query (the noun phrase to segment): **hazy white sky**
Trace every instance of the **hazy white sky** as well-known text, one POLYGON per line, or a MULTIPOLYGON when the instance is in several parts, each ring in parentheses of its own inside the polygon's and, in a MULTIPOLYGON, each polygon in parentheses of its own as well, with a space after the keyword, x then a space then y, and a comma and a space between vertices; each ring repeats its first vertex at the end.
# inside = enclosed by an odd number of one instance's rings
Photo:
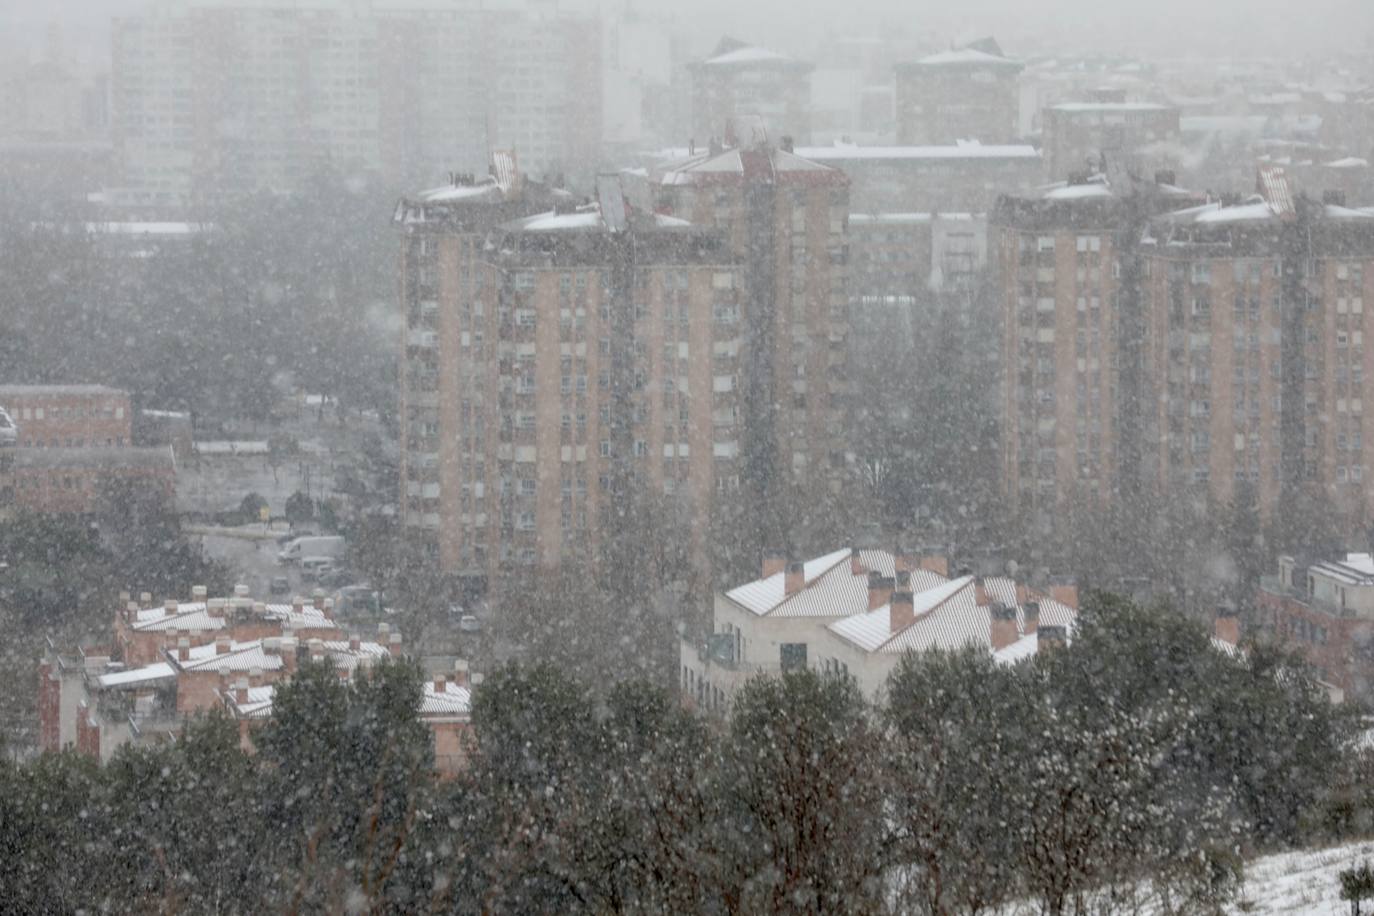
MULTIPOLYGON (((1108 52, 1170 56, 1212 53, 1221 56, 1363 52, 1374 55, 1374 0, 1122 0, 558 0, 561 6, 619 8, 627 4, 641 11, 672 17, 701 37, 726 32, 797 53, 807 53, 829 34, 887 35, 899 30, 923 41, 941 43, 993 33, 1011 54, 1108 52)), ((110 17, 139 9, 143 0, 0 0, 0 33, 41 33, 40 23, 55 19, 65 23, 69 45, 97 47, 110 17)))

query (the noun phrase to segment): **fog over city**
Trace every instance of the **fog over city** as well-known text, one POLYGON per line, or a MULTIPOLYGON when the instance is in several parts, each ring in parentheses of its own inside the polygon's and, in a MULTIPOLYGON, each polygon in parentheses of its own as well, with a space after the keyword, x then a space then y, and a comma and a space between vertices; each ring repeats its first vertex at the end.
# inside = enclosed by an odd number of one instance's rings
POLYGON ((1374 899, 1374 438, 1363 434, 1364 403, 1374 404, 1374 350, 1363 339, 1374 296, 1374 4, 1357 0, 1183 2, 804 0, 0 0, 0 913, 1288 914, 1367 913, 1374 899))

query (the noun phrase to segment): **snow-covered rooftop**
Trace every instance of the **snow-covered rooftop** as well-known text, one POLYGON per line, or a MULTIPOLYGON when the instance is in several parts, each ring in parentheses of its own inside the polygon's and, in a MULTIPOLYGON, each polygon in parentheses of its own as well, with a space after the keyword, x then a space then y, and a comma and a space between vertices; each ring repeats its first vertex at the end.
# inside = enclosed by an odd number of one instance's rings
POLYGON ((97 679, 97 683, 100 688, 119 688, 145 685, 156 681, 172 679, 176 676, 172 666, 164 662, 160 662, 136 668, 113 672, 101 675, 97 679))
POLYGON ((1019 69, 1024 65, 1019 61, 971 48, 959 48, 935 53, 919 59, 916 63, 922 66, 989 66, 1019 69))
MULTIPOLYGON (((1009 663, 1035 653, 1035 635, 1027 631, 1026 607, 1020 602, 1016 583, 1008 577, 988 577, 983 580, 989 603, 979 605, 975 577, 965 576, 925 588, 912 576, 914 621, 898 630, 893 630, 890 604, 836 621, 827 627, 830 631, 866 652, 888 654, 935 649, 954 650, 970 646, 992 649, 991 607, 994 602, 1015 610, 1018 639, 1000 650, 999 660, 1009 663)), ((1038 625, 1072 628, 1077 618, 1077 611, 1050 597, 1027 590, 1023 594, 1026 602, 1035 601, 1039 608, 1038 625)))
POLYGON ((421 715, 428 717, 468 717, 471 712, 471 689, 452 682, 445 682, 442 694, 436 690, 434 680, 429 680, 425 685, 421 703, 421 715))
POLYGON ((1139 112, 1160 112, 1172 110, 1172 106, 1157 103, 1145 102, 1067 102, 1049 106, 1051 110, 1068 113, 1116 113, 1139 112))
POLYGON ((794 58, 769 49, 757 46, 742 47, 714 56, 703 61, 702 65, 717 66, 739 65, 757 63, 797 63, 794 58))
POLYGON ((806 159, 821 161, 932 159, 1012 159, 1039 160, 1040 152, 1032 146, 1023 144, 983 144, 977 141, 961 141, 955 144, 915 146, 865 146, 837 143, 830 146, 800 147, 795 150, 796 155, 806 159))

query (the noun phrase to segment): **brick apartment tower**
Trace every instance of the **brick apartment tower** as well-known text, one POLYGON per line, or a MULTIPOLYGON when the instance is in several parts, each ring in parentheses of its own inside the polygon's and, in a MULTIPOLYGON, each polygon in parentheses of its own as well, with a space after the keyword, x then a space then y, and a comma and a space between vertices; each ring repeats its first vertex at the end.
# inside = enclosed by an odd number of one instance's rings
MULTIPOLYGON (((418 201, 402 203, 405 246, 429 281, 417 318, 423 347, 408 347, 408 372, 402 395, 409 426, 403 460, 407 523, 432 532, 443 569, 492 582, 501 572, 554 568, 566 557, 599 555, 602 536, 626 510, 632 496, 661 497, 689 539, 699 572, 706 574, 707 536, 713 500, 737 486, 737 373, 743 320, 738 262, 720 231, 627 206, 615 176, 599 181, 599 203, 577 206, 568 195, 548 195, 553 210, 488 224, 487 231, 418 201)), ((510 205, 534 204, 529 196, 510 205)))
POLYGON ((774 138, 791 137, 797 143, 808 143, 811 132, 810 118, 811 104, 810 77, 815 65, 764 48, 752 46, 728 37, 723 39, 708 59, 689 64, 692 89, 691 129, 697 145, 704 147, 726 125, 738 118, 758 117, 774 138))
POLYGON ((1374 454, 1363 430, 1363 407, 1374 395, 1374 359, 1364 345, 1365 304, 1374 293, 1374 214, 1331 200, 1320 202, 1293 195, 1280 169, 1266 169, 1251 198, 1206 202, 1177 189, 1166 172, 1152 182, 1073 180, 1030 200, 1003 198, 993 218, 1003 297, 1003 489, 1020 512, 1047 513, 1079 496, 1107 499, 1137 486, 1160 492, 1194 492, 1226 502, 1249 492, 1264 517, 1281 508, 1284 499, 1323 494, 1348 532, 1358 530, 1374 513, 1374 490, 1365 482, 1374 454))
POLYGON ((994 39, 986 38, 965 47, 937 53, 896 67, 897 140, 900 145, 951 144, 961 140, 978 140, 988 144, 1005 143, 1017 134, 1018 80, 1024 64, 1005 57, 994 39))
POLYGON ((769 484, 789 480, 808 487, 825 487, 837 493, 852 458, 844 437, 848 383, 847 237, 848 179, 838 170, 806 160, 771 142, 758 120, 741 119, 728 130, 738 146, 713 150, 668 168, 656 177, 657 209, 725 232, 731 249, 742 265, 749 311, 739 370, 743 389, 741 443, 745 479, 766 489, 759 498, 769 498, 769 484))

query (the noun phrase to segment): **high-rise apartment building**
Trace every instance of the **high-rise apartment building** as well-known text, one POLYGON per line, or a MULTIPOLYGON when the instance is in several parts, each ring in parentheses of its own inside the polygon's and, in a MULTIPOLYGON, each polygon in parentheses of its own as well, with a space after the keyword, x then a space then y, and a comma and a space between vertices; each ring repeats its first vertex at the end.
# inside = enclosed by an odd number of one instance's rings
POLYGON ((1111 499, 1124 464, 1135 469, 1139 445, 1133 438, 1139 426, 1120 409, 1139 410, 1139 350, 1128 342, 1140 339, 1141 286, 1135 237, 1150 214, 1187 203, 1189 197, 1166 181, 1138 184, 1124 179, 1114 183, 1100 177, 1055 185, 1030 198, 1002 198, 991 218, 991 260, 998 265, 1003 305, 1002 350, 1002 474, 1004 495, 1021 515, 1048 520, 1074 495, 1111 499))
POLYGON ((1262 169, 1257 194, 1245 201, 1190 199, 1163 176, 1154 184, 1095 181, 1057 185, 1035 200, 1003 200, 994 218, 1004 303, 1003 482, 1022 511, 1046 512, 1076 497, 1112 498, 1122 487, 1202 494, 1225 502, 1245 497, 1266 517, 1289 495, 1318 492, 1326 496, 1347 531, 1363 526, 1374 509, 1374 493, 1364 479, 1374 457, 1363 431, 1363 406, 1374 394, 1364 341, 1364 303, 1374 291, 1374 211, 1294 196, 1281 169, 1262 169))
POLYGON ((484 169, 490 147, 515 148, 526 172, 592 174, 601 135, 600 28, 595 18, 519 8, 487 9, 475 2, 316 0, 311 3, 166 0, 143 14, 114 21, 112 57, 113 133, 123 186, 110 192, 115 202, 175 206, 210 198, 225 189, 294 189, 324 164, 346 174, 369 174, 395 185, 422 184, 452 168, 484 169))
POLYGON ((978 140, 986 144, 1006 143, 1016 136, 1018 115, 1018 78, 1024 64, 1005 57, 995 41, 987 38, 961 48, 940 52, 896 67, 897 136, 900 144, 951 144, 961 140, 978 140))
POLYGON ((1180 125, 1179 110, 1172 106, 1147 102, 1105 101, 1061 102, 1043 111, 1044 157, 1048 175, 1054 179, 1064 179, 1074 172, 1098 170, 1103 155, 1141 174, 1175 168, 1180 125))
MULTIPOLYGON (((752 46, 728 37, 722 40, 710 57, 689 65, 692 87, 692 107, 691 128, 695 142, 704 147, 717 131, 742 118, 758 118, 776 143, 786 136, 798 143, 808 142, 811 134, 810 117, 811 98, 810 77, 814 65, 762 47, 752 46)), ((730 137, 727 141, 731 146, 746 139, 730 137)))
POLYGON ((704 562, 712 501, 737 489, 743 293, 738 261, 720 231, 628 205, 616 177, 599 181, 599 202, 578 206, 569 196, 488 185, 453 189, 453 196, 490 197, 465 207, 442 207, 442 190, 402 204, 399 221, 405 230, 407 304, 413 304, 403 396, 408 426, 404 453, 406 522, 432 531, 444 569, 490 579, 503 570, 556 566, 566 557, 595 555, 603 533, 631 498, 662 499, 676 514, 699 562, 704 562), (532 215, 509 215, 545 202, 552 208, 532 215))
POLYGON ((745 138, 737 148, 714 149, 672 165, 656 175, 657 209, 724 232, 730 249, 741 264, 749 307, 745 340, 745 473, 756 481, 787 479, 837 490, 854 456, 844 436, 848 392, 847 237, 849 180, 841 171, 803 158, 769 141, 761 125, 743 120, 732 131, 745 138))

